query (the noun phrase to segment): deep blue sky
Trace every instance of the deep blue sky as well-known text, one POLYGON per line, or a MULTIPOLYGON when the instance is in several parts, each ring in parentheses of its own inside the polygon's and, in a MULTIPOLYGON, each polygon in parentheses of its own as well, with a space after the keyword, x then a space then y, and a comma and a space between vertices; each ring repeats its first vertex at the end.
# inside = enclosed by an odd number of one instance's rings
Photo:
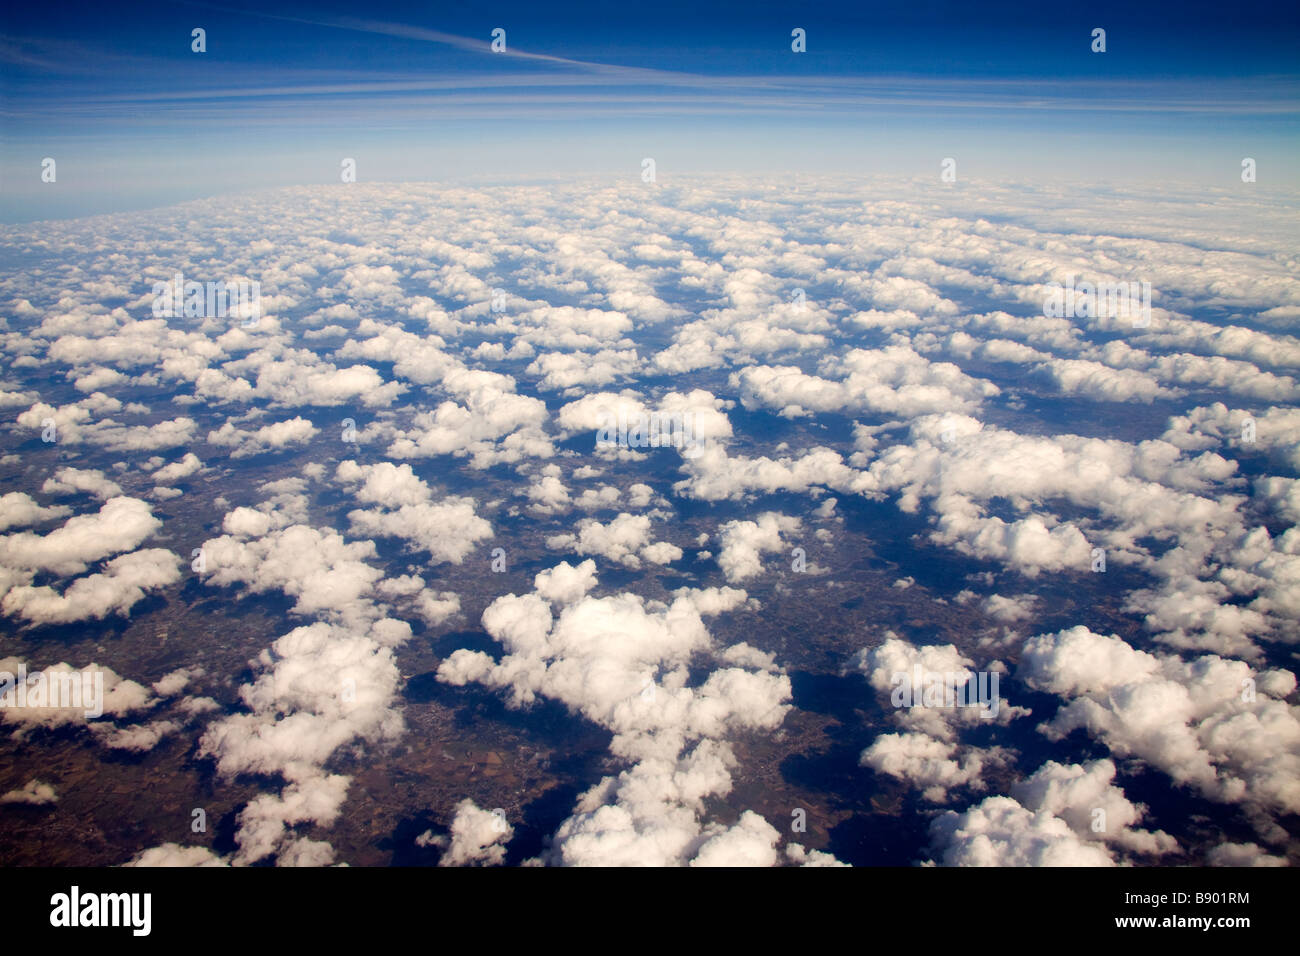
POLYGON ((638 175, 641 157, 655 156, 662 176, 689 170, 853 171, 930 175, 943 156, 956 156, 961 176, 1232 181, 1242 155, 1260 162, 1260 184, 1297 185, 1297 105, 1300 101, 1300 14, 1295 3, 1060 4, 1055 10, 1030 3, 745 3, 468 3, 452 4, 323 3, 275 5, 185 3, 8 5, 3 14, 0 173, 0 219, 30 219, 162 204, 186 197, 292 183, 337 182, 341 157, 355 157, 361 180, 505 179, 595 172, 638 175), (59 162, 57 184, 40 183, 40 161, 47 155, 59 162), (489 53, 490 32, 507 30, 508 54, 489 53), (207 53, 190 52, 190 29, 207 30, 207 53), (806 29, 808 52, 791 53, 790 30, 806 29), (1107 53, 1091 53, 1090 32, 1107 29, 1107 53))

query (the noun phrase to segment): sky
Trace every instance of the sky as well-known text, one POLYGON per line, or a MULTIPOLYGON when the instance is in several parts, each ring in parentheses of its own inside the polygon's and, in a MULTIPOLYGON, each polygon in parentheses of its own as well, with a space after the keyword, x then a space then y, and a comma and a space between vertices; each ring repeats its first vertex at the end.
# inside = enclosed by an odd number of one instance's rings
POLYGON ((655 158, 659 175, 687 172, 853 173, 934 177, 943 158, 956 158, 961 179, 1097 180, 1230 184, 1239 180, 1242 157, 1256 158, 1259 186, 1297 186, 1297 21, 1293 6, 1263 3, 1095 4, 1048 10, 1022 3, 746 4, 742 13, 721 4, 668 2, 616 8, 604 3, 471 4, 282 4, 271 14, 252 3, 65 4, 55 16, 41 6, 9 5, 0 42, 0 221, 15 222, 157 207, 181 200, 289 185, 339 182, 342 159, 355 159, 358 182, 502 182, 583 176, 639 177, 643 158, 655 158), (1094 28, 1105 28, 1106 52, 1092 52, 1094 28), (45 158, 56 160, 55 183, 40 178, 45 158), (792 51, 794 29, 805 30, 806 52, 792 51), (505 52, 490 50, 496 28, 505 30, 505 52), (194 28, 205 30, 205 52, 192 50, 194 28))

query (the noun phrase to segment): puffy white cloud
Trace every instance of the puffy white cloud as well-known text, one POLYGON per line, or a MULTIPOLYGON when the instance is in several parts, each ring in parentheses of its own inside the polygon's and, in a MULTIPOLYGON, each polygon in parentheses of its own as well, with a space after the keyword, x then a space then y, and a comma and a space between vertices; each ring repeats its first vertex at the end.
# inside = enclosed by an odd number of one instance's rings
POLYGON ((1139 854, 1165 854, 1178 850, 1176 840, 1161 831, 1152 832, 1133 828, 1144 816, 1144 809, 1130 802, 1121 789, 1113 784, 1116 768, 1111 760, 1097 760, 1085 765, 1064 765, 1050 760, 1028 778, 1012 786, 1011 795, 1029 810, 1048 812, 1064 820, 1081 839, 1102 842, 1139 854))
POLYGON ((1219 448, 1245 449, 1253 445, 1277 451, 1292 468, 1300 470, 1300 408, 1270 407, 1262 414, 1257 415, 1245 410, 1233 410, 1220 401, 1210 405, 1193 408, 1184 415, 1171 418, 1164 439, 1181 448, 1197 450, 1219 448))
POLYGON ((460 564, 479 542, 493 535, 491 524, 476 514, 475 500, 465 497, 450 497, 434 502, 428 485, 415 476, 410 465, 395 466, 389 463, 358 465, 351 460, 339 464, 335 478, 347 487, 361 483, 356 495, 359 502, 379 505, 374 508, 352 510, 348 514, 352 532, 357 535, 395 537, 406 540, 413 549, 427 551, 434 560, 460 564))
POLYGON ((931 822, 931 837, 940 861, 945 866, 1040 866, 1053 867, 1076 866, 1111 866, 1115 863, 1104 847, 1079 837, 1064 820, 1046 811, 1033 812, 1009 797, 994 796, 962 813, 947 811, 931 822))
MULTIPOLYGON (((464 402, 444 401, 435 410, 419 412, 412 417, 411 427, 401 432, 388 448, 388 454, 395 458, 419 458, 443 455, 468 456, 474 468, 484 468, 500 463, 514 463, 528 457, 547 458, 554 456, 554 447, 541 429, 549 417, 545 405, 541 400, 515 394, 515 382, 510 376, 461 366, 441 356, 437 361, 447 369, 437 380, 439 387, 464 402)), ((406 371, 417 381, 429 381, 422 367, 406 371)), ((396 370, 402 371, 409 356, 398 360, 396 370)))
POLYGON ((1081 625, 1053 635, 1038 636, 1026 642, 1017 675, 1035 688, 1065 696, 1074 696, 1086 693, 1107 693, 1114 687, 1132 681, 1145 681, 1158 672, 1160 663, 1157 657, 1135 649, 1118 637, 1095 634, 1081 625))
POLYGON ((835 858, 833 854, 816 850, 808 850, 800 844, 793 843, 786 846, 786 855, 793 865, 804 867, 847 867, 850 865, 835 858))
POLYGON ((114 554, 135 548, 162 526, 162 522, 153 515, 149 505, 138 499, 120 496, 105 501, 97 513, 72 517, 60 527, 44 535, 26 532, 0 536, 0 565, 13 568, 50 571, 65 576, 84 572, 89 564, 114 554))
POLYGON ((876 771, 905 780, 922 790, 925 799, 935 802, 946 802, 950 789, 965 786, 983 790, 982 775, 985 771, 986 755, 975 749, 967 749, 959 758, 957 745, 922 733, 881 734, 860 756, 860 764, 876 771))
POLYGON ((1253 843, 1239 843, 1225 842, 1213 848, 1207 853, 1206 862, 1211 866, 1244 867, 1279 867, 1289 865, 1286 857, 1268 854, 1264 849, 1253 843))
POLYGON ((640 568, 643 561, 663 565, 680 559, 684 552, 678 547, 666 542, 650 542, 651 517, 647 515, 634 515, 624 512, 604 525, 594 519, 584 519, 577 524, 578 533, 547 537, 547 547, 554 549, 571 549, 579 555, 598 555, 632 568, 640 568))
POLYGON ((857 483, 857 472, 845 464, 841 455, 830 448, 820 447, 811 449, 797 458, 783 457, 775 460, 767 457, 751 458, 732 456, 721 446, 704 447, 695 457, 684 462, 683 469, 691 476, 673 485, 675 493, 708 501, 729 499, 742 500, 754 497, 754 493, 768 494, 783 491, 805 492, 824 486, 838 489, 851 487, 857 483))
POLYGON ((93 392, 101 390, 106 386, 120 385, 130 381, 128 377, 116 370, 100 366, 75 377, 74 385, 78 391, 87 392, 93 392))
POLYGON ((126 426, 106 419, 88 430, 88 439, 93 443, 99 445, 112 452, 135 452, 174 448, 193 444, 198 425, 192 418, 180 417, 147 425, 126 426))
POLYGON ((959 732, 982 725, 1004 725, 1030 711, 1009 705, 1002 699, 991 673, 975 674, 972 661, 962 655, 954 645, 913 645, 899 638, 891 630, 880 645, 860 651, 855 662, 877 694, 893 706, 893 719, 905 732, 880 734, 860 755, 859 764, 904 781, 921 790, 924 799, 937 803, 948 802, 956 789, 984 790, 987 771, 1008 764, 1009 756, 1001 747, 975 747, 959 743, 959 732))
POLYGON ((278 639, 259 655, 260 675, 239 691, 247 710, 210 723, 201 740, 200 755, 215 758, 219 772, 228 777, 243 774, 282 774, 290 783, 280 794, 261 794, 241 811, 234 864, 248 864, 278 853, 290 865, 320 865, 333 861, 324 847, 295 846, 295 825, 309 823, 329 827, 338 817, 350 779, 320 769, 334 751, 353 742, 377 744, 397 738, 405 727, 400 713, 392 705, 400 679, 391 648, 410 632, 406 624, 385 619, 374 622, 368 632, 319 622, 299 627, 278 639))
MULTIPOLYGON (((893 718, 902 728, 952 743, 961 730, 984 725, 1003 725, 1030 712, 1026 708, 1009 705, 1000 695, 1001 680, 994 686, 993 675, 1004 670, 1000 662, 991 662, 984 673, 977 674, 970 659, 961 654, 954 645, 915 645, 901 639, 893 631, 886 631, 884 641, 874 647, 861 649, 855 659, 855 664, 881 699, 888 699, 893 709, 893 718), (943 689, 943 700, 927 700, 927 688, 937 680, 943 689), (953 689, 953 705, 947 703, 947 686, 953 689)), ((998 759, 992 751, 985 758, 998 759)), ((922 742, 914 741, 913 747, 922 747, 922 742)))
MULTIPOLYGON (((1186 353, 1175 353, 1156 356, 1142 350, 1132 348, 1122 341, 1115 340, 1098 349, 1097 353, 1107 364, 1115 369, 1112 374, 1116 380, 1125 379, 1138 369, 1145 370, 1139 374, 1148 381, 1160 380, 1196 389, 1214 388, 1269 401, 1295 401, 1300 396, 1293 378, 1262 371, 1250 362, 1238 361, 1220 356, 1207 357, 1186 353)), ((1178 394, 1182 389, 1160 389, 1166 395, 1178 394)), ((1274 342, 1274 349, 1282 343, 1274 342)))
POLYGON ((451 591, 437 592, 423 590, 414 597, 412 611, 428 626, 435 627, 445 623, 458 615, 461 610, 459 595, 451 591))
POLYGON ((86 428, 91 418, 91 412, 77 404, 55 407, 45 403, 36 403, 16 417, 16 421, 19 426, 45 433, 52 426, 54 440, 70 445, 80 444, 86 440, 86 428))
POLYGON ((56 803, 58 799, 54 786, 36 779, 31 779, 21 788, 8 791, 0 796, 0 805, 9 804, 17 804, 35 806, 44 806, 56 803))
POLYGON ((1097 400, 1113 402, 1141 401, 1149 403, 1157 398, 1176 396, 1178 391, 1164 388, 1151 376, 1134 369, 1116 369, 1096 361, 1056 358, 1044 363, 1040 366, 1063 394, 1080 395, 1097 400))
POLYGON ((725 441, 733 435, 732 425, 725 411, 730 403, 705 390, 696 389, 689 392, 668 392, 653 402, 645 402, 633 392, 616 393, 602 392, 587 395, 560 408, 555 419, 559 427, 566 436, 590 431, 594 441, 604 440, 634 447, 661 447, 671 438, 670 427, 680 426, 690 447, 725 441), (649 432, 645 445, 639 445, 633 432, 639 425, 649 432), (662 443, 658 446, 650 444, 657 435, 662 443))
POLYGON ((485 610, 482 624, 506 651, 499 660, 477 651, 457 650, 439 665, 438 679, 458 686, 473 682, 508 690, 512 706, 525 706, 540 696, 552 697, 615 733, 612 751, 633 765, 616 776, 607 777, 586 793, 554 837, 552 860, 569 865, 643 865, 775 862, 776 831, 756 816, 744 816, 732 827, 701 822, 705 797, 730 791, 733 757, 724 735, 742 728, 775 729, 784 718, 790 693, 789 678, 766 669, 756 671, 734 664, 713 670, 701 684, 688 686, 689 664, 698 656, 717 652, 699 614, 731 607, 744 596, 680 592, 671 605, 650 605, 634 594, 590 597, 592 567, 562 565, 538 576, 536 593, 500 597, 485 610))
MULTIPOLYGON (((873 497, 896 492, 900 509, 915 513, 926 499, 937 510, 933 540, 986 559, 1009 563, 1029 576, 1048 570, 1089 570, 1093 547, 1105 547, 1115 561, 1152 562, 1141 541, 1148 536, 1190 542, 1203 539, 1206 522, 1239 529, 1238 496, 1204 494, 1235 473, 1235 464, 1211 453, 1186 459, 1173 444, 1152 440, 1139 445, 1067 435, 1052 438, 1019 435, 958 414, 916 418, 910 425, 910 440, 877 454, 852 488, 873 497), (1047 506, 1052 500, 1064 500, 1097 514, 1060 520, 1047 506), (993 501, 1008 502, 1017 514, 1011 521, 987 511, 993 501)), ((867 449, 854 459, 863 461, 873 453, 867 449)))
POLYGON ((500 865, 505 859, 505 845, 513 837, 514 829, 506 820, 503 812, 483 810, 476 806, 472 800, 466 799, 457 805, 448 836, 435 838, 426 842, 444 849, 439 861, 439 866, 500 865))
POLYGON ((305 445, 319 432, 311 421, 300 416, 295 417, 253 430, 242 430, 227 422, 218 429, 209 432, 207 439, 209 444, 233 448, 231 458, 242 458, 274 450, 305 445))
POLYGON ((560 606, 575 604, 597 585, 595 561, 587 560, 575 566, 564 562, 538 574, 535 579, 535 588, 539 596, 544 600, 560 606))
POLYGON ((372 634, 356 633, 321 622, 297 628, 277 640, 258 657, 263 672, 239 693, 250 712, 233 715, 209 726, 203 740, 203 751, 217 756, 219 769, 225 774, 286 772, 297 778, 296 771, 320 764, 338 747, 356 737, 376 741, 392 737, 402 729, 401 717, 388 707, 399 680, 390 648, 372 634))
POLYGON ((560 477, 561 471, 558 465, 547 465, 531 478, 525 494, 530 501, 529 510, 536 514, 547 515, 568 511, 572 503, 570 490, 562 481, 560 477))
POLYGON ((320 360, 306 350, 278 353, 260 349, 241 359, 225 363, 222 369, 206 368, 195 377, 195 394, 206 401, 221 403, 247 403, 255 399, 267 399, 273 407, 296 407, 307 406, 330 407, 353 404, 370 408, 389 407, 408 387, 399 382, 388 382, 372 367, 360 364, 342 368, 320 360), (255 373, 255 383, 249 383, 255 373))
POLYGON ((78 669, 63 662, 38 669, 30 667, 22 659, 12 658, 0 659, 0 716, 5 722, 18 725, 22 729, 33 727, 53 728, 68 725, 82 725, 100 717, 119 718, 150 708, 157 702, 146 687, 120 676, 110 668, 90 664, 78 669), (27 677, 25 690, 18 686, 18 679, 25 672, 27 677))
POLYGON ((1249 804, 1268 811, 1295 812, 1300 805, 1300 717, 1281 699, 1295 690, 1295 675, 1282 670, 1257 671, 1244 662, 1206 654, 1189 663, 1174 655, 1155 655, 1133 649, 1119 637, 1098 635, 1081 626, 1027 640, 1017 675, 1034 687, 1069 699, 1040 730, 1054 741, 1080 727, 1105 744, 1117 757, 1135 757, 1165 772, 1177 783, 1193 786, 1215 801, 1249 804))
POLYGON ((278 590, 295 599, 294 612, 305 615, 325 614, 351 620, 372 614, 370 595, 384 573, 364 560, 376 556, 374 544, 369 541, 348 541, 332 530, 322 531, 306 525, 294 525, 267 531, 260 537, 249 536, 249 528, 203 542, 202 549, 206 564, 205 581, 218 585, 243 584, 253 594, 278 590))
MULTIPOLYGON (((604 485, 597 489, 585 489, 581 495, 571 503, 580 510, 587 511, 612 510, 618 506, 621 495, 617 487, 610 485, 604 485)), ((639 500, 631 505, 639 508, 646 507, 649 503, 649 499, 639 500)))
POLYGON ((82 492, 92 495, 102 501, 122 495, 122 489, 118 484, 106 478, 103 473, 97 470, 66 467, 58 470, 52 478, 46 480, 41 488, 44 494, 66 494, 82 492))
POLYGON ((730 827, 717 822, 701 825, 702 797, 730 789, 729 753, 705 741, 677 761, 645 760, 614 778, 607 778, 580 799, 573 815, 562 824, 554 838, 553 860, 566 866, 773 865, 776 861, 775 845, 779 836, 774 828, 751 810, 743 813, 739 821, 730 827))
POLYGON ((780 837, 775 828, 756 813, 747 810, 743 812, 735 825, 720 832, 710 833, 689 864, 694 867, 774 866, 777 860, 776 844, 780 837))
POLYGON ((153 689, 160 697, 171 697, 177 695, 187 687, 191 681, 204 675, 205 671, 201 666, 179 668, 170 672, 152 684, 153 689))
POLYGON ((11 492, 0 496, 0 531, 5 531, 11 528, 28 526, 59 518, 64 518, 71 514, 71 508, 61 505, 43 506, 25 492, 11 492))
POLYGON ((122 866, 131 867, 222 867, 230 865, 207 848, 199 846, 183 846, 173 843, 166 843, 159 846, 144 850, 122 866))
POLYGON ((943 411, 966 412, 974 409, 986 398, 998 394, 998 388, 990 382, 972 378, 950 363, 933 363, 908 346, 892 345, 879 350, 853 349, 841 358, 827 358, 822 370, 839 378, 829 379, 806 375, 799 368, 787 367, 750 366, 732 375, 731 385, 739 388, 745 407, 775 407, 787 416, 830 411, 869 411, 910 417, 943 411))
POLYGON ((580 386, 603 386, 633 377, 639 366, 638 355, 634 349, 617 351, 607 349, 594 353, 570 353, 548 352, 541 355, 526 369, 528 373, 540 376, 539 389, 575 389, 580 386))
POLYGON ((349 778, 338 775, 327 775, 317 772, 299 771, 295 769, 295 779, 279 794, 261 794, 244 807, 238 816, 239 829, 235 837, 239 848, 229 862, 237 866, 258 862, 273 854, 277 856, 277 865, 327 865, 333 861, 333 850, 325 843, 304 844, 291 828, 301 824, 332 825, 337 818, 346 795, 349 778))
POLYGON ((998 620, 1010 624, 1016 624, 1034 617, 1039 600, 1035 595, 1004 596, 999 594, 993 594, 984 600, 983 607, 988 614, 998 620))
POLYGON ((203 467, 200 459, 192 452, 187 452, 182 458, 172 463, 161 467, 153 471, 151 478, 156 484, 167 484, 192 475, 199 471, 203 467))
POLYGON ((298 837, 284 843, 279 847, 276 859, 276 867, 322 867, 335 865, 335 850, 328 842, 309 839, 305 837, 298 837))
MULTIPOLYGON (((10 363, 0 390, 16 449, 2 458, 13 492, 0 498, 0 588, 13 612, 64 621, 127 613, 177 559, 141 549, 152 537, 185 556, 195 523, 226 513, 203 574, 253 592, 284 591, 301 613, 392 653, 410 633, 390 612, 440 628, 458 612, 460 598, 415 564, 390 569, 368 539, 389 535, 433 561, 465 561, 494 531, 482 516, 508 509, 509 531, 627 564, 677 560, 677 545, 650 540, 667 466, 682 468, 670 495, 691 498, 688 537, 739 580, 797 543, 788 530, 764 538, 760 514, 772 507, 808 522, 825 549, 854 547, 865 494, 929 521, 929 542, 983 563, 960 603, 905 558, 884 579, 922 584, 884 597, 916 614, 922 589, 944 616, 970 611, 999 625, 946 652, 971 671, 970 648, 996 647, 1035 688, 1066 698, 1048 733, 1080 727, 1120 758, 1137 758, 1243 807, 1267 848, 1279 842, 1263 818, 1296 804, 1291 675, 1270 668, 1300 636, 1300 462, 1296 380, 1300 286, 1280 206, 1236 203, 1229 231, 1205 205, 1115 194, 1101 213, 1059 187, 950 192, 940 210, 920 187, 800 176, 799 203, 786 203, 754 178, 679 181, 671 196, 584 185, 469 190, 370 183, 362 192, 305 190, 216 205, 183 239, 159 239, 157 212, 122 219, 110 269, 93 257, 6 275, 9 324, 0 329, 10 363), (260 278, 265 314, 254 329, 211 317, 183 322, 146 318, 150 299, 121 277, 165 278, 200 261, 222 275, 260 278), (1143 626, 1143 652, 1087 641, 1023 642, 1016 630, 1050 614, 1103 547, 1113 573, 1078 581, 1080 596, 1109 587, 1093 627, 1143 626), (1053 318, 1042 314, 1047 283, 1148 279, 1156 292, 1151 327, 1135 328, 1109 315, 1053 318), (607 411, 638 417, 690 415, 696 442, 678 457, 641 445, 589 449, 607 411), (327 477, 333 442, 312 444, 321 406, 357 421, 357 460, 327 477), (754 525, 698 540, 714 501, 752 502, 761 494, 784 497, 736 516, 754 525), (202 465, 201 436, 230 451, 222 477, 171 503, 202 465), (43 496, 78 491, 105 499, 100 514, 79 515, 43 496), (453 489, 475 478, 487 504, 428 488, 422 459, 453 489), (231 507, 248 468, 271 481, 254 507, 231 507), (334 483, 356 499, 345 530, 320 524, 338 500, 334 483), (188 416, 163 419, 133 399, 145 394, 184 407, 188 416), (301 229, 304 218, 347 223, 347 233, 301 229), (1143 235, 1114 235, 1115 216, 1143 224, 1143 235), (1259 699, 1242 701, 1232 680, 1254 680, 1259 699), (167 505, 119 504, 122 488, 167 505), (810 515, 796 511, 788 493, 811 495, 810 515), (451 210, 430 236, 427 209, 451 210), (535 390, 564 390, 550 412, 535 390), (573 510, 605 520, 546 520, 573 510), (507 291, 505 311, 493 311, 496 285, 507 291), (312 480, 286 484, 284 466, 312 480), (37 441, 50 419, 57 441, 37 441), (1106 401, 1106 416, 1079 411, 1106 401)), ((814 861, 723 801, 733 771, 725 744, 773 699, 776 660, 747 645, 701 646, 633 665, 597 633, 583 650, 565 616, 653 631, 584 564, 538 577, 535 593, 493 605, 498 628, 531 645, 503 656, 464 655, 443 661, 448 676, 558 700, 614 731, 623 774, 611 771, 567 823, 555 857, 571 862, 814 861)), ((284 712, 256 711, 257 726, 288 722, 304 746, 272 749, 266 764, 297 775, 241 818, 238 863, 332 864, 335 851, 308 828, 329 825, 345 790, 315 760, 347 732, 324 703, 293 697, 284 712)), ((1088 798, 1124 818, 1134 809, 1099 764, 1048 765, 1013 787, 1019 811, 979 811, 993 858, 1143 853, 1136 817, 1104 840, 1078 827, 1088 798)), ((900 708, 874 754, 936 796, 1000 754, 965 742, 973 712, 900 708)), ((745 594, 722 588, 639 602, 641 617, 683 629, 690 616, 739 610, 745 594)), ((104 240, 85 222, 64 223, 51 235, 20 226, 11 241, 41 258, 53 242, 94 251, 104 240)), ((106 741, 147 741, 169 719, 210 714, 210 698, 185 698, 157 720, 99 731, 106 741)), ((1226 844, 1206 860, 1278 859, 1276 850, 1226 844)), ((894 647, 863 668, 868 678, 910 652, 894 647)), ((161 860, 207 853, 174 847, 149 851, 161 860)), ((1009 704, 989 731, 1008 744, 1009 704)))
POLYGON ((146 592, 176 583, 180 578, 180 559, 167 549, 147 549, 120 556, 106 563, 103 571, 79 578, 61 593, 49 586, 20 585, 9 590, 0 605, 6 615, 21 617, 34 624, 58 624, 103 618, 113 613, 126 618, 133 606, 145 597, 146 592))
POLYGON ((755 521, 735 520, 723 524, 718 531, 722 550, 718 556, 718 563, 728 582, 733 583, 757 576, 763 572, 762 554, 784 551, 786 544, 782 536, 796 534, 801 528, 801 520, 776 512, 764 512, 755 521))
POLYGON ((147 451, 183 446, 192 442, 197 428, 196 421, 185 416, 146 425, 126 425, 107 418, 91 423, 95 411, 118 411, 122 403, 96 392, 80 403, 57 407, 38 402, 17 416, 16 422, 20 426, 46 434, 48 425, 53 427, 51 441, 68 445, 94 444, 112 452, 147 451))
POLYGON ((103 745, 111 749, 144 752, 150 751, 166 736, 180 729, 180 723, 168 720, 157 720, 147 724, 122 727, 114 727, 106 725, 92 725, 92 730, 103 745))

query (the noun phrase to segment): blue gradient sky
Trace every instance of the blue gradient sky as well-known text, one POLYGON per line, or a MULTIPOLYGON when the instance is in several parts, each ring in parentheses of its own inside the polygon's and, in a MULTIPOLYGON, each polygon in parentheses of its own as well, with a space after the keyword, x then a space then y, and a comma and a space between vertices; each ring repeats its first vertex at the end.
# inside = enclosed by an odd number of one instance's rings
POLYGON ((1043 10, 1030 3, 747 3, 742 8, 697 2, 525 4, 469 2, 453 4, 280 4, 273 14, 236 3, 10 5, 3 14, 0 170, 0 220, 16 221, 156 206, 187 198, 298 183, 337 183, 341 158, 355 157, 360 180, 503 181, 591 174, 639 176, 641 157, 655 157, 661 177, 692 171, 851 172, 936 176, 941 157, 957 157, 960 178, 1189 181, 1228 186, 1238 181, 1241 157, 1257 158, 1260 185, 1300 186, 1297 109, 1300 104, 1300 15, 1295 4, 1095 3, 1043 10), (47 155, 58 161, 58 182, 41 183, 40 162, 47 155), (207 29, 207 53, 190 52, 190 29, 207 29), (507 30, 508 53, 490 53, 490 32, 507 30), (1107 29, 1107 53, 1091 53, 1091 29, 1107 29), (806 29, 808 52, 791 53, 790 30, 806 29))

